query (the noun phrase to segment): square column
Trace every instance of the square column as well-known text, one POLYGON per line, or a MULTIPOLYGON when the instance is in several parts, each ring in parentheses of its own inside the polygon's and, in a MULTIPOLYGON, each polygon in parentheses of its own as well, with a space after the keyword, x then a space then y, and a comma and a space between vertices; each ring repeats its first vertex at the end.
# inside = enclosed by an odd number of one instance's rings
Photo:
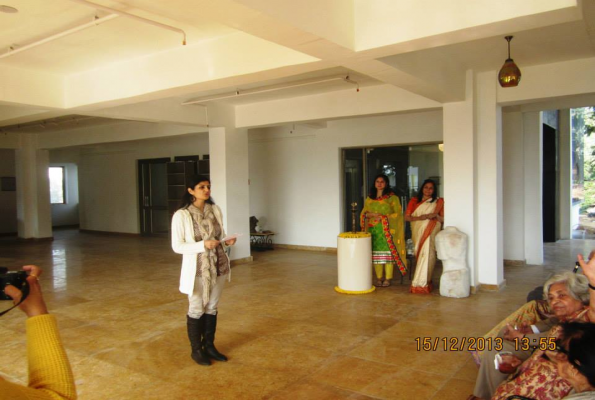
POLYGON ((51 215, 51 210, 49 188, 49 151, 36 149, 36 135, 28 134, 21 134, 21 147, 15 153, 17 197, 17 217, 18 237, 26 239, 52 238, 51 215))
POLYGON ((503 113, 503 154, 504 226, 504 260, 521 263, 526 262, 525 249, 525 205, 524 201, 526 193, 524 169, 525 163, 523 113, 518 111, 512 111, 503 113))
POLYGON ((502 113, 501 108, 497 103, 497 77, 494 71, 477 74, 476 126, 477 130, 477 186, 477 258, 478 278, 481 285, 491 289, 497 289, 505 284, 503 269, 503 194, 502 171, 502 113))
POLYGON ((249 193, 248 134, 247 129, 238 129, 234 128, 235 116, 233 107, 209 106, 209 113, 212 117, 209 126, 210 176, 213 188, 212 192, 214 200, 223 212, 224 223, 227 234, 242 233, 233 249, 231 255, 233 260, 251 261, 249 222, 249 193))
POLYGON ((542 139, 543 133, 541 111, 523 113, 524 151, 524 185, 525 191, 524 202, 525 224, 524 228, 525 242, 525 257, 527 264, 534 264, 538 265, 543 264, 544 259, 543 248, 542 173, 543 164, 542 157, 542 139))
POLYGON ((477 286, 478 282, 477 265, 475 257, 476 213, 475 195, 476 165, 474 127, 474 76, 473 71, 467 71, 466 94, 466 101, 460 102, 443 104, 443 130, 444 152, 443 166, 444 170, 445 226, 454 226, 468 236, 468 263, 471 273, 471 286, 477 286))

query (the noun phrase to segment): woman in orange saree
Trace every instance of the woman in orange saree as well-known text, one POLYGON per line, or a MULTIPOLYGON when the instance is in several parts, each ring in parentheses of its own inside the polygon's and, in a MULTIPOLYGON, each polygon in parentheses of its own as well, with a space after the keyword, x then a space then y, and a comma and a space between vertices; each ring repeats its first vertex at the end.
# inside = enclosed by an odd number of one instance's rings
POLYGON ((412 198, 408 205, 405 216, 405 220, 411 223, 412 238, 415 245, 416 266, 415 272, 410 291, 413 293, 430 293, 432 290, 432 284, 431 279, 436 260, 436 253, 434 240, 437 233, 441 230, 444 219, 444 203, 443 198, 437 198, 436 185, 433 180, 427 179, 423 183, 417 197, 412 198))

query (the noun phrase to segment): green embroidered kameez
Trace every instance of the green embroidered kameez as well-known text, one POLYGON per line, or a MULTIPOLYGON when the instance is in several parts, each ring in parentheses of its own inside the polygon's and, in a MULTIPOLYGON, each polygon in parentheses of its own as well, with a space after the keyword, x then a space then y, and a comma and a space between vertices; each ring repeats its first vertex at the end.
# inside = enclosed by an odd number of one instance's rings
POLYGON ((406 245, 404 237, 404 218, 399 198, 393 194, 389 194, 376 199, 367 198, 360 217, 363 230, 364 226, 364 217, 366 212, 381 214, 380 221, 375 223, 368 219, 368 230, 372 236, 372 262, 375 264, 396 264, 403 275, 406 271, 406 245))

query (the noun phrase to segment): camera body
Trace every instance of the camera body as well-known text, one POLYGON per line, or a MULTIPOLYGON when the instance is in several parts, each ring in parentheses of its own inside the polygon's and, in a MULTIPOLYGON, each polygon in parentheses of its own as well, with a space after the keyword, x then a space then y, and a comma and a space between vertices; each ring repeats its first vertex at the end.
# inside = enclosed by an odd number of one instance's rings
POLYGON ((0 300, 13 300, 4 293, 4 289, 7 285, 11 285, 16 287, 17 289, 21 290, 25 282, 28 275, 26 271, 8 271, 4 268, 0 268, 0 300))

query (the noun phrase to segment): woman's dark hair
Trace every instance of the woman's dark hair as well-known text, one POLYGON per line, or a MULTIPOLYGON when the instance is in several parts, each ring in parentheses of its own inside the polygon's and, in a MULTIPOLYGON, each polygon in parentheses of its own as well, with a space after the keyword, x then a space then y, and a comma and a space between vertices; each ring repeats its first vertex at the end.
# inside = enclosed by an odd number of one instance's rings
POLYGON ((428 183, 432 184, 434 189, 430 203, 435 202, 437 198, 437 189, 435 181, 431 179, 426 179, 422 184, 419 189, 417 197, 419 203, 420 201, 421 203, 423 196, 423 190, 424 186, 428 183))
POLYGON ((563 333, 563 338, 568 339, 568 360, 580 373, 586 377, 590 385, 595 387, 595 324, 591 323, 584 323, 573 322, 561 324, 563 333))
MULTIPOLYGON (((201 182, 207 182, 211 183, 210 178, 204 175, 194 175, 189 178, 186 181, 184 192, 182 197, 181 204, 180 208, 186 208, 191 205, 194 201, 193 196, 188 192, 188 188, 194 190, 196 186, 201 182)), ((215 203, 212 197, 211 197, 205 202, 211 205, 215 203)))
POLYGON ((394 194, 394 190, 390 187, 389 178, 384 174, 378 174, 374 179, 370 188, 369 192, 369 196, 370 198, 375 200, 377 197, 377 190, 375 186, 375 183, 378 178, 382 178, 385 182, 386 184, 385 188, 382 193, 382 195, 390 194, 388 195, 394 194))

